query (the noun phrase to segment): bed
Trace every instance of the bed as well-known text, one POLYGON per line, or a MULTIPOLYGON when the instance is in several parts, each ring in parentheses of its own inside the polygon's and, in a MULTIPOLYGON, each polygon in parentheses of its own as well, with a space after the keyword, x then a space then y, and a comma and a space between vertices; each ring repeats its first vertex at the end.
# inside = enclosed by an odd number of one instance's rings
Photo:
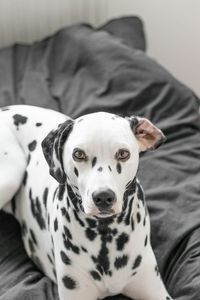
MULTIPOLYGON (((95 28, 87 24, 78 24, 67 27, 59 31, 50 37, 28 46, 20 44, 0 50, 0 106, 15 104, 27 104, 50 108, 64 113, 74 118, 84 114, 99 111, 107 111, 125 116, 136 115, 147 117, 161 129, 167 137, 167 141, 159 150, 146 153, 141 155, 139 172, 138 176, 144 188, 152 224, 151 240, 158 262, 161 274, 169 292, 175 300, 200 300, 200 117, 198 112, 200 100, 189 88, 181 83, 153 59, 146 54, 146 41, 141 20, 136 17, 125 17, 109 21, 99 28, 95 28)), ((23 247, 18 224, 13 217, 1 211, 0 216, 0 300, 29 300, 33 299, 44 300, 58 299, 56 287, 48 278, 44 276, 27 256, 23 247)), ((121 295, 108 298, 117 300, 128 299, 121 295)))

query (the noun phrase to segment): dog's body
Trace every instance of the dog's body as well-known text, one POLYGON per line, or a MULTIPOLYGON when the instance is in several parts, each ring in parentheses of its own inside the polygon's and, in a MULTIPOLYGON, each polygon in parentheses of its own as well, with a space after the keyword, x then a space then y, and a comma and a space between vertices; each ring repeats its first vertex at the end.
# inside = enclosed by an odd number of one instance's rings
MULTIPOLYGON (((0 207, 15 215, 21 225, 23 241, 28 254, 45 274, 58 284, 59 296, 61 300, 98 300, 110 295, 122 293, 135 300, 171 300, 162 282, 150 242, 150 223, 142 189, 136 177, 138 162, 136 139, 131 140, 132 132, 129 127, 128 121, 111 114, 99 113, 85 116, 76 120, 72 126, 72 120, 62 114, 46 109, 20 105, 1 109, 0 116, 0 207), (117 134, 123 133, 124 139, 119 153, 111 160, 102 145, 102 139, 105 141, 106 123, 116 125, 117 134), (71 150, 72 145, 76 145, 73 154, 69 154, 71 150), (44 157, 41 145, 42 141, 44 152, 47 162, 44 157), (99 138, 95 140, 95 129, 99 138), (134 149, 129 152, 124 147, 134 149), (58 126, 61 122, 65 125, 58 126), (74 144, 77 139, 79 144, 74 144), (87 131, 91 127, 91 133, 87 131), (80 150, 81 146, 85 151, 80 150), (50 177, 48 163, 50 167, 50 177), (59 183, 53 177, 57 179, 59 183)), ((113 137, 116 133, 111 130, 107 148, 111 151, 115 147, 113 137)))

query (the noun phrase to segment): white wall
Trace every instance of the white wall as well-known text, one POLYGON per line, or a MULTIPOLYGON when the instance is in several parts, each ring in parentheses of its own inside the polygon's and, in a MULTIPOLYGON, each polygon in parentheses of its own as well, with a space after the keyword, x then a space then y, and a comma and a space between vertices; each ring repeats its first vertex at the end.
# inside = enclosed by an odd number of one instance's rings
POLYGON ((188 85, 200 96, 200 0, 125 0, 119 1, 113 0, 109 0, 108 18, 111 14, 111 9, 114 15, 131 13, 136 14, 142 17, 145 23, 146 31, 148 39, 148 53, 159 61, 179 79, 188 85), (127 6, 131 7, 128 12, 127 6), (118 1, 118 7, 116 4, 118 1))
POLYGON ((0 0, 0 46, 9 45, 14 42, 29 42, 40 39, 69 24, 82 21, 89 21, 94 24, 99 24, 112 17, 126 14, 130 15, 135 14, 141 16, 144 21, 148 40, 148 53, 159 61, 177 77, 182 81, 191 87, 200 95, 200 0, 0 0))

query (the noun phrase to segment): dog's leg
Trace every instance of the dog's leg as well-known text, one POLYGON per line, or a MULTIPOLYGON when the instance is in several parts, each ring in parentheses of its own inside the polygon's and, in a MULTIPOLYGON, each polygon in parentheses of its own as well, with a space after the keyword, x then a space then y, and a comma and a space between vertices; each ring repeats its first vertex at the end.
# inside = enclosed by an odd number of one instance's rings
MULTIPOLYGON (((50 227, 52 231, 53 242, 54 246, 55 258, 55 265, 57 284, 58 288, 59 300, 79 300, 77 299, 86 300, 96 300, 100 298, 101 291, 99 290, 98 285, 87 270, 85 270, 83 266, 79 265, 78 261, 80 260, 79 255, 71 250, 70 249, 66 250, 66 245, 63 245, 63 233, 61 221, 58 226, 58 230, 55 232, 54 228, 51 227, 53 225, 50 220, 50 227)), ((73 242, 67 238, 69 244, 73 246, 73 242)), ((56 210, 53 211, 51 217, 52 217, 56 210)), ((55 202, 51 204, 55 204, 55 202)), ((84 255, 83 258, 84 261, 84 255)))
POLYGON ((153 252, 151 248, 149 248, 143 257, 141 264, 138 268, 133 269, 133 273, 132 278, 127 285, 122 294, 124 294, 132 299, 139 300, 172 300, 172 299, 167 292, 160 275, 155 257, 153 252), (137 272, 137 276, 135 276, 136 274, 137 272))
POLYGON ((19 145, 16 138, 8 126, 7 126, 2 122, 0 122, 0 210, 4 207, 6 203, 10 201, 15 194, 19 187, 23 179, 24 174, 26 166, 26 160, 25 155, 23 151, 19 145))
POLYGON ((70 299, 71 300, 75 300, 79 299, 84 300, 95 300, 99 299, 100 292, 97 288, 94 283, 89 277, 84 275, 79 272, 78 273, 74 275, 74 270, 69 268, 68 273, 66 268, 64 273, 62 273, 58 272, 58 287, 59 299, 62 300, 70 299))

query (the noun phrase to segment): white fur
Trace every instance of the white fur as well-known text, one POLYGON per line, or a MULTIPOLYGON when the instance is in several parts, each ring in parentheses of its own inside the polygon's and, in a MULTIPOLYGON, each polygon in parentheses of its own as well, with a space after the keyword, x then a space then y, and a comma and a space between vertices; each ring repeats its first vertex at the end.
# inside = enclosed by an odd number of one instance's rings
MULTIPOLYGON (((102 240, 99 234, 94 241, 85 237, 85 227, 81 227, 79 223, 74 218, 74 209, 70 206, 68 212, 72 222, 67 222, 60 209, 66 206, 66 202, 58 200, 57 194, 53 201, 53 196, 58 184, 56 180, 49 175, 49 169, 42 152, 41 143, 48 133, 68 118, 64 115, 50 110, 28 106, 12 106, 10 110, 0 112, 0 208, 4 208, 7 212, 11 212, 10 200, 15 195, 17 209, 15 215, 21 225, 24 220, 27 225, 27 233, 23 240, 28 256, 32 255, 28 241, 30 237, 30 228, 34 231, 37 241, 36 254, 43 265, 43 272, 57 284, 60 300, 94 300, 101 299, 107 296, 122 293, 135 300, 167 300, 169 296, 164 286, 160 276, 156 276, 155 267, 157 263, 150 244, 150 226, 149 217, 145 211, 144 206, 135 194, 131 213, 136 226, 134 230, 122 223, 114 223, 110 225, 111 230, 117 229, 118 234, 123 233, 128 235, 129 239, 123 252, 129 258, 127 266, 118 270, 114 267, 116 258, 122 256, 122 252, 116 249, 116 236, 107 246, 112 276, 104 274, 101 281, 95 281, 90 275, 91 268, 95 269, 92 256, 97 257, 101 248, 102 240), (30 199, 30 188, 33 200, 38 197, 46 224, 49 214, 50 218, 50 224, 45 230, 41 230, 31 212, 30 199), (67 252, 63 242, 63 231, 64 225, 68 227, 73 238, 73 244, 86 248, 87 252, 82 251, 79 255, 71 251, 67 252), (78 285, 74 290, 66 289, 63 284, 62 278, 67 275, 77 279, 78 285), (25 115, 29 121, 17 129, 13 121, 13 114, 25 115), (141 266, 137 270, 137 276, 132 276, 132 266, 139 253, 143 258, 141 266), (61 250, 66 251, 73 264, 67 265, 62 262, 60 254, 61 250), (28 146, 33 140, 37 140, 37 147, 31 154, 31 162, 27 164, 29 153, 28 146), (44 208, 43 197, 45 187, 49 189, 46 208, 44 208), (137 213, 140 213, 141 219, 147 218, 145 227, 141 222, 137 224, 137 213), (51 254, 51 249, 54 249, 55 257, 52 256, 53 267, 47 258, 47 254, 51 254), (22 180, 26 170, 28 174, 28 181, 24 186, 22 180), (56 217, 58 222, 58 230, 53 229, 56 217), (148 244, 144 248, 144 242, 148 235, 148 244), (43 122, 41 127, 34 126, 38 122, 43 122), (57 278, 55 277, 52 268, 56 269, 57 278)), ((122 209, 123 194, 127 183, 135 177, 138 168, 139 150, 136 138, 130 128, 128 121, 122 118, 116 118, 112 119, 115 115, 104 113, 97 113, 84 116, 84 121, 75 120, 75 125, 64 146, 63 158, 64 168, 69 178, 70 183, 77 186, 83 202, 84 212, 78 213, 81 219, 86 225, 88 216, 99 213, 92 200, 91 194, 100 188, 110 188, 115 192, 117 200, 113 208, 115 213, 119 214, 122 209), (121 174, 117 173, 115 154, 121 147, 129 150, 131 154, 130 158, 125 162, 121 162, 122 168, 121 174), (72 158, 72 152, 75 147, 83 148, 90 159, 86 162, 75 162, 72 158), (93 156, 97 157, 97 164, 95 168, 91 168, 91 160, 93 156), (78 179, 74 173, 74 167, 78 168, 79 174, 78 179), (99 166, 103 167, 103 172, 96 171, 99 166), (108 165, 112 168, 112 173, 108 169, 108 165)))

